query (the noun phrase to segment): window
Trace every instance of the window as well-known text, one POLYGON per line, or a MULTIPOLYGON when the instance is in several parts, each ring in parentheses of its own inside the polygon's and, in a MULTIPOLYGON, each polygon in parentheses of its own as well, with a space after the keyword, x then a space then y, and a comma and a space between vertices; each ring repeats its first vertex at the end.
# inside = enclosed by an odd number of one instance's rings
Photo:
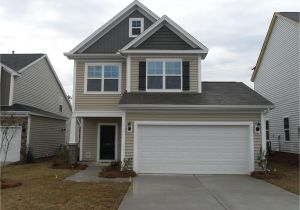
POLYGON ((109 92, 107 93, 115 92, 119 92, 120 80, 120 65, 118 64, 87 64, 86 67, 86 83, 85 92, 88 93, 102 93, 109 92))
POLYGON ((149 60, 147 61, 146 72, 147 78, 146 80, 146 84, 147 90, 152 91, 158 91, 162 90, 171 92, 174 91, 181 91, 182 89, 182 61, 180 60, 149 60))
POLYGON ((266 126, 266 140, 267 140, 271 139, 269 137, 269 122, 267 119, 265 123, 267 124, 265 124, 266 126))
POLYGON ((142 18, 129 18, 129 37, 136 37, 144 31, 144 19, 142 18))
POLYGON ((289 118, 284 118, 284 131, 285 139, 286 141, 290 141, 290 133, 289 126, 290 128, 289 122, 289 118))
POLYGON ((63 97, 61 96, 59 96, 59 112, 63 112, 63 97))

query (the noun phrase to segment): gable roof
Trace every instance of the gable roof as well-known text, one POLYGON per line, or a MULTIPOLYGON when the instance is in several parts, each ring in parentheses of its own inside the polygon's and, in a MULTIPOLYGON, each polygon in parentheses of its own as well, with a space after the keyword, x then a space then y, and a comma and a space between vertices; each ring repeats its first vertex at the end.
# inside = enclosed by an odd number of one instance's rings
POLYGON ((256 109, 260 109, 273 108, 273 104, 262 96, 241 82, 202 82, 202 93, 185 93, 187 92, 179 93, 150 93, 138 92, 124 93, 119 103, 121 108, 136 108, 134 109, 143 108, 157 108, 161 107, 170 108, 182 108, 186 107, 198 109, 203 108, 209 109, 220 108, 235 109, 239 108, 256 109))
POLYGON ((208 48, 205 46, 195 38, 182 28, 167 16, 165 15, 164 15, 157 21, 151 26, 121 49, 120 52, 123 53, 129 52, 130 48, 134 48, 138 46, 146 40, 163 26, 165 25, 166 26, 186 42, 192 47, 200 53, 208 53, 208 48))
POLYGON ((280 13, 276 13, 283 16, 287 18, 296 22, 300 23, 300 12, 278 12, 280 13))
POLYGON ((51 63, 47 55, 43 54, 39 53, 41 54, 0 54, 0 58, 1 64, 6 70, 11 71, 15 71, 17 76, 21 76, 21 73, 40 60, 45 58, 47 63, 49 64, 50 69, 52 72, 56 81, 62 92, 67 102, 70 109, 72 108, 71 104, 63 87, 51 63))
POLYGON ((137 9, 147 17, 152 20, 153 20, 153 22, 159 19, 159 17, 145 6, 137 0, 135 0, 125 8, 106 23, 89 36, 74 48, 68 53, 64 53, 66 54, 64 55, 73 54, 83 49, 83 50, 92 44, 100 38, 115 26, 125 18, 127 14, 130 14, 133 10, 137 9))
POLYGON ((259 55, 258 59, 254 68, 253 74, 252 75, 251 80, 253 83, 255 79, 259 69, 265 51, 269 40, 275 24, 277 18, 283 17, 293 21, 294 23, 298 24, 299 27, 299 20, 300 12, 275 12, 273 15, 272 19, 270 24, 265 38, 259 55), (298 17, 298 22, 297 19, 297 15, 298 17))
POLYGON ((11 69, 17 72, 19 72, 25 67, 29 65, 33 62, 45 55, 46 54, 0 54, 0 62, 11 69))

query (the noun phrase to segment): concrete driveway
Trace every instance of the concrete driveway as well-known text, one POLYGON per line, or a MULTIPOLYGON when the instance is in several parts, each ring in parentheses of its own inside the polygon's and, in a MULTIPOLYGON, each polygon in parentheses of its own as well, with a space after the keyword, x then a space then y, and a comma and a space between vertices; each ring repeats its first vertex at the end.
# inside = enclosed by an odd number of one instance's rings
POLYGON ((200 210, 269 210, 299 210, 299 196, 295 195, 275 186, 260 180, 255 179, 248 176, 232 175, 185 175, 181 176, 177 175, 140 175, 134 179, 133 184, 124 198, 118 210, 130 210, 137 209, 148 210, 152 209, 159 210, 176 210, 178 209, 191 210, 195 209, 200 210))

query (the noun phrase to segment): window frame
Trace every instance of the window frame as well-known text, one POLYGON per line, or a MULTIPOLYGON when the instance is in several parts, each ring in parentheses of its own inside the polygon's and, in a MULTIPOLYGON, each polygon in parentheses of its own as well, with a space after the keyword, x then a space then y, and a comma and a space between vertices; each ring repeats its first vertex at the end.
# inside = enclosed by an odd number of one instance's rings
POLYGON ((283 118, 283 127, 284 135, 284 139, 286 142, 290 142, 291 140, 290 125, 290 118, 291 117, 287 116, 283 118), (288 128, 285 128, 285 119, 288 119, 288 128), (289 135, 287 136, 289 137, 287 141, 286 135, 286 131, 288 131, 289 135))
POLYGON ((84 82, 84 94, 121 94, 121 87, 122 69, 122 64, 120 63, 85 63, 84 82), (102 73, 101 78, 94 78, 97 79, 101 79, 101 91, 88 91, 87 89, 88 79, 92 79, 90 78, 88 78, 88 66, 102 66, 102 73), (119 70, 119 73, 118 78, 105 78, 104 75, 104 67, 111 65, 118 66, 119 70), (107 79, 118 79, 118 91, 104 91, 104 86, 105 80, 109 80, 107 79))
POLYGON ((59 102, 58 101, 59 107, 59 112, 62 113, 63 113, 64 109, 63 108, 63 97, 61 96, 60 95, 58 100, 59 102))
POLYGON ((270 140, 270 123, 269 119, 266 119, 265 121, 265 125, 266 131, 265 129, 266 133, 266 140, 270 140), (268 127, 267 125, 268 123, 268 127))
POLYGON ((136 37, 140 35, 144 30, 144 18, 129 18, 129 37, 136 37), (132 29, 135 28, 139 28, 141 29, 140 34, 136 35, 132 34, 132 29), (133 27, 132 24, 133 21, 139 21, 141 22, 141 26, 139 27, 133 27))
POLYGON ((146 92, 183 92, 183 72, 182 59, 178 58, 148 58, 150 59, 146 59, 146 92), (163 84, 162 89, 148 89, 148 76, 161 76, 159 75, 148 74, 148 63, 150 62, 163 62, 163 72, 162 76, 163 84), (180 62, 181 66, 181 70, 180 79, 181 80, 180 87, 181 85, 180 89, 166 89, 166 77, 169 76, 180 76, 178 75, 170 75, 166 74, 166 62, 180 62))

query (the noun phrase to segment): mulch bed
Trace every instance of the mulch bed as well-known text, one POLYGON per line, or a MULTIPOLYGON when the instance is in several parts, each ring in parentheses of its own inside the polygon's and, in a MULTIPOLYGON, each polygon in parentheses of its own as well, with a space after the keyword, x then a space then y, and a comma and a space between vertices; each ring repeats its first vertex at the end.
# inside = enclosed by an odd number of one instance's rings
POLYGON ((22 185, 22 183, 18 181, 14 180, 6 179, 2 179, 1 182, 1 189, 10 188, 17 187, 21 185, 22 185))
POLYGON ((135 177, 136 175, 137 174, 133 171, 125 171, 115 170, 111 170, 113 171, 108 171, 100 172, 99 175, 100 177, 109 178, 124 178, 135 177))
POLYGON ((268 155, 268 160, 270 163, 273 162, 280 163, 295 167, 299 168, 299 160, 300 156, 299 154, 295 154, 282 152, 278 152, 272 151, 270 155, 268 155))
POLYGON ((280 179, 283 177, 281 176, 277 173, 276 172, 272 172, 272 171, 265 174, 264 172, 260 171, 255 171, 251 173, 251 176, 255 178, 264 180, 275 179, 280 179))
POLYGON ((75 164, 63 163, 59 164, 53 163, 51 167, 51 168, 56 169, 65 169, 80 170, 84 170, 89 166, 82 164, 77 164, 79 163, 75 164))

